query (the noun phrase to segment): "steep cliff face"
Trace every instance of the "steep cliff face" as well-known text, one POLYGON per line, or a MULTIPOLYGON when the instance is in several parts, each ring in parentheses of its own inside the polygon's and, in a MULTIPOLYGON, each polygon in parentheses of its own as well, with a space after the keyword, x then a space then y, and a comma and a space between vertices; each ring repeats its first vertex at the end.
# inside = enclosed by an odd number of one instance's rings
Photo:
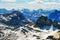
POLYGON ((40 27, 42 29, 47 28, 48 30, 51 26, 52 25, 53 25, 54 29, 53 27, 53 30, 55 30, 54 27, 55 28, 58 29, 60 29, 60 25, 58 21, 49 19, 47 16, 42 16, 38 18, 36 22, 36 26, 40 27))
POLYGON ((6 14, 0 14, 0 23, 2 23, 9 26, 13 27, 17 27, 15 28, 22 26, 23 26, 28 23, 28 21, 21 12, 17 11, 13 11, 12 13, 6 14))

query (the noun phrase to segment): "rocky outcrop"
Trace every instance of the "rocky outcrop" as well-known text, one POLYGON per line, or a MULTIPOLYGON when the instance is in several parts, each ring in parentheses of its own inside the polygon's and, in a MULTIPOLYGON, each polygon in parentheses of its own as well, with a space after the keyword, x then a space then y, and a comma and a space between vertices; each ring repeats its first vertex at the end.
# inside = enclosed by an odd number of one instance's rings
POLYGON ((58 24, 59 22, 58 21, 49 19, 47 16, 41 16, 41 18, 40 16, 36 22, 36 25, 34 26, 37 26, 41 28, 41 29, 45 26, 51 26, 52 25, 57 28, 60 29, 60 24, 58 24), (42 26, 43 26, 43 27, 42 28, 42 26))

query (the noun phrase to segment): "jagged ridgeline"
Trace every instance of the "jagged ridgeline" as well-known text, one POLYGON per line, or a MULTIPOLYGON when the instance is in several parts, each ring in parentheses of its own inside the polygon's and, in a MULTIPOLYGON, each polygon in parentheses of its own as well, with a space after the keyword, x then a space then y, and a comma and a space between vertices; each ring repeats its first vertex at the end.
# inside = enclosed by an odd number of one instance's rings
POLYGON ((1 25, 2 23, 9 26, 17 28, 26 24, 27 23, 28 23, 27 19, 25 18, 23 14, 19 11, 13 11, 12 13, 0 14, 0 21, 1 25))
POLYGON ((37 24, 34 26, 37 26, 41 28, 41 29, 45 27, 46 28, 45 26, 48 26, 47 30, 49 27, 49 26, 53 25, 54 27, 60 29, 60 10, 45 10, 41 9, 33 10, 30 11, 29 9, 15 10, 14 9, 10 10, 4 9, 0 9, 0 23, 3 24, 8 25, 8 26, 17 28, 21 26, 25 26, 23 25, 30 23, 27 19, 30 19, 33 23, 37 24), (42 16, 42 14, 46 15, 48 16, 42 16))
POLYGON ((42 29, 44 27, 48 26, 48 27, 53 25, 55 27, 59 29, 60 29, 60 23, 58 21, 49 19, 47 16, 43 16, 39 17, 37 21, 36 22, 35 28, 37 26, 41 28, 42 29))
POLYGON ((50 12, 46 11, 40 14, 46 13, 44 14, 50 14, 47 16, 43 16, 43 15, 39 17, 38 18, 36 22, 36 25, 34 26, 39 26, 42 30, 42 28, 46 28, 47 25, 48 27, 47 28, 48 30, 51 26, 51 25, 55 28, 60 29, 60 10, 50 10, 50 12))

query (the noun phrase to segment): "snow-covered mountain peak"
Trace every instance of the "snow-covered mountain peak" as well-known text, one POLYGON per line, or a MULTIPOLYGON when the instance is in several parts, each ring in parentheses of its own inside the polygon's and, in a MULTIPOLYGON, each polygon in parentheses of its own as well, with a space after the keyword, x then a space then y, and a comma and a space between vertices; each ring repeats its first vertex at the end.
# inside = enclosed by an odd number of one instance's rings
MULTIPOLYGON (((7 37, 7 40, 9 38, 10 40, 43 40, 44 39, 44 40, 47 40, 46 38, 51 35, 53 35, 54 33, 58 32, 58 30, 52 32, 47 30, 45 31, 45 30, 42 30, 42 29, 36 28, 33 25, 35 24, 32 23, 31 25, 30 24, 27 24, 26 26, 20 27, 14 30, 6 29, 6 30, 2 30, 2 32, 4 32, 5 33, 5 35, 8 35, 4 37, 4 40, 7 37), (10 34, 11 36, 8 36, 10 34), (10 38, 13 37, 13 38, 10 38), (48 31, 46 32, 46 31, 48 31), (17 38, 17 37, 19 37, 17 38), (33 26, 33 27, 32 26, 33 26), (13 34, 14 34, 14 35, 13 34), (12 35, 13 35, 13 36, 12 35), (7 36, 8 36, 8 37, 7 36), (14 38, 14 39, 13 39, 14 38)), ((50 29, 51 30, 51 29, 50 29)))

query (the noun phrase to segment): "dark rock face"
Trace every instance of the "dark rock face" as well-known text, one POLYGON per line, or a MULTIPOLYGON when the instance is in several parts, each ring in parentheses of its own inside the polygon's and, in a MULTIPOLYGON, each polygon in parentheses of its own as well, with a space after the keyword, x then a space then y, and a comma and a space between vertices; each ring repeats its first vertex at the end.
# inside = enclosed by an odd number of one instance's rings
POLYGON ((57 40, 54 38, 53 37, 53 36, 48 36, 47 39, 53 40, 57 40))
POLYGON ((23 29, 20 31, 26 35, 26 33, 27 33, 29 32, 25 29, 23 29))
POLYGON ((40 37, 36 35, 34 35, 32 36, 37 38, 35 39, 40 39, 40 37))
POLYGON ((48 36, 46 39, 55 40, 60 40, 60 31, 59 31, 53 35, 48 36))
POLYGON ((0 32, 0 40, 2 40, 4 37, 5 36, 3 32, 0 32))
POLYGON ((40 16, 36 22, 36 26, 40 27, 42 30, 43 26, 51 26, 52 25, 57 28, 60 29, 60 24, 58 24, 58 21, 54 20, 53 22, 50 18, 49 20, 47 16, 41 16, 41 18, 40 16))
POLYGON ((16 28, 20 26, 25 25, 26 23, 28 23, 27 19, 24 17, 24 15, 20 12, 19 11, 13 11, 12 13, 9 13, 9 14, 0 14, 0 16, 3 16, 2 18, 0 17, 0 23, 2 23, 8 25, 8 26, 12 26, 16 28), (4 20, 3 17, 5 18, 4 20), (9 19, 10 18, 10 19, 9 19), (6 20, 5 19, 6 19, 6 20))
POLYGON ((38 18, 40 19, 37 20, 37 24, 39 24, 43 26, 46 25, 50 26, 52 24, 52 20, 51 20, 46 17, 42 16, 38 18))

